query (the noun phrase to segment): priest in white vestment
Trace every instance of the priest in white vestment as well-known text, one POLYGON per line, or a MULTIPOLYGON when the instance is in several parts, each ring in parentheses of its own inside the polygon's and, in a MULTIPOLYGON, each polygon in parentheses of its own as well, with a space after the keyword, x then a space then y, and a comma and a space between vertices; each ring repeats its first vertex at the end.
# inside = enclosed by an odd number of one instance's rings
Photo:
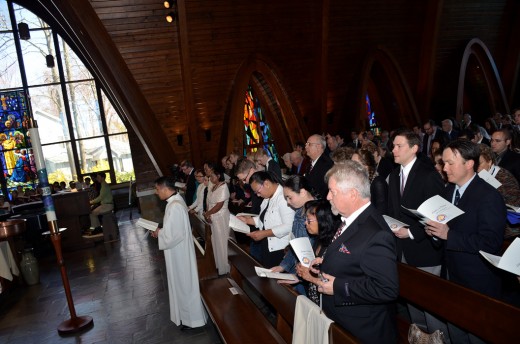
POLYGON ((160 199, 167 201, 163 223, 163 228, 159 228, 150 235, 158 239, 159 249, 164 251, 167 273, 171 321, 178 326, 182 325, 182 329, 204 326, 206 322, 206 314, 202 304, 199 288, 199 283, 195 253, 187 207, 182 197, 176 192, 174 179, 170 177, 161 177, 155 181, 156 193, 160 199))

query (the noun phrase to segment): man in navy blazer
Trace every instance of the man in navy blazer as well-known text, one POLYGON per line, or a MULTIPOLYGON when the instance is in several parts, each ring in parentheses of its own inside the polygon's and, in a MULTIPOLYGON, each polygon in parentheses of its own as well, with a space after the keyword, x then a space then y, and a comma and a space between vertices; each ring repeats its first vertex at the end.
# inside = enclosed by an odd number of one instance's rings
POLYGON ((434 236, 445 241, 447 270, 449 279, 464 286, 496 298, 500 296, 500 280, 497 269, 492 266, 479 254, 479 250, 498 255, 501 250, 506 222, 506 209, 504 201, 499 192, 476 174, 480 155, 478 145, 472 142, 464 140, 458 140, 449 144, 443 152, 444 169, 451 184, 446 189, 445 198, 465 212, 444 225, 430 220, 425 228, 428 235, 434 236))
MULTIPOLYGON (((501 282, 498 270, 490 264, 479 254, 480 250, 499 256, 501 250, 506 222, 506 209, 503 198, 497 190, 479 177, 476 173, 479 162, 480 151, 477 144, 466 140, 458 140, 450 143, 443 151, 444 170, 451 184, 446 188, 445 198, 461 209, 465 213, 444 224, 428 220, 425 230, 427 234, 445 242, 447 271, 449 280, 489 296, 499 298, 501 289, 501 282)), ((479 343, 484 341, 448 323, 450 338, 453 343, 479 343)))
POLYGON ((329 191, 327 198, 331 204, 331 208, 341 214, 344 223, 322 257, 313 261, 312 265, 321 263, 322 280, 318 284, 318 291, 322 293, 322 307, 328 317, 338 323, 363 343, 397 343, 397 335, 394 314, 394 303, 399 293, 399 284, 396 259, 395 240, 384 219, 370 203, 370 185, 367 172, 361 165, 353 161, 348 161, 344 164, 336 165, 329 170, 326 175, 329 191))

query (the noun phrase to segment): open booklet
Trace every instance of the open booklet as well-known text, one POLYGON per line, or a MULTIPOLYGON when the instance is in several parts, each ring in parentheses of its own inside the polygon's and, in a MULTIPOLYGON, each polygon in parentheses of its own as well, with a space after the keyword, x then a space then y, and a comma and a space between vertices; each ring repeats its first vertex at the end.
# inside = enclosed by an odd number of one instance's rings
POLYGON ((479 177, 495 188, 499 188, 502 184, 491 174, 488 171, 484 169, 478 173, 479 177))
POLYGON ((290 244, 301 264, 306 267, 309 267, 311 262, 315 259, 315 255, 309 238, 307 237, 301 237, 290 240, 290 244))
POLYGON ((520 208, 519 206, 515 206, 508 204, 506 204, 506 208, 511 211, 518 213, 520 213, 520 208))
POLYGON ((512 273, 520 277, 520 238, 516 238, 507 249, 504 253, 502 257, 490 254, 485 252, 481 250, 479 252, 482 256, 492 264, 497 267, 501 269, 512 273))
POLYGON ((273 272, 270 270, 265 268, 257 267, 255 265, 255 270, 256 274, 260 277, 264 277, 274 279, 288 280, 298 282, 299 280, 295 275, 287 273, 283 273, 273 272))
POLYGON ((446 223, 450 221, 460 215, 464 214, 464 211, 458 208, 450 202, 446 200, 442 197, 438 195, 435 195, 430 198, 422 203, 417 210, 407 208, 403 206, 402 207, 415 215, 419 218, 421 223, 425 223, 428 219, 434 221, 441 223, 446 223))
POLYGON ((180 182, 175 182, 175 187, 180 188, 184 188, 186 185, 186 183, 180 182))
POLYGON ((154 231, 157 229, 159 224, 153 221, 148 220, 141 218, 137 220, 136 225, 138 225, 144 228, 149 230, 154 231))
POLYGON ((250 227, 245 223, 240 220, 235 216, 232 214, 230 214, 229 227, 232 229, 237 232, 246 233, 250 233, 250 227))
POLYGON ((235 216, 239 217, 237 216, 248 216, 252 217, 259 216, 258 214, 246 213, 239 213, 235 216))
POLYGON ((385 221, 391 230, 395 232, 396 231, 403 227, 409 227, 409 225, 400 221, 396 219, 386 215, 382 215, 385 221))

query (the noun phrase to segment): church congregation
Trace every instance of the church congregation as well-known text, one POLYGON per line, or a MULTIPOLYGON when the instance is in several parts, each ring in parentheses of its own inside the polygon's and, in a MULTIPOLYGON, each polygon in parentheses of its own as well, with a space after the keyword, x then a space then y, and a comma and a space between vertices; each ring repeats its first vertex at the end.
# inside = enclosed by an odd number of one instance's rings
POLYGON ((518 306, 520 277, 505 273, 490 264, 479 254, 481 250, 498 256, 520 232, 519 224, 507 216, 506 205, 520 207, 520 194, 518 170, 520 166, 520 114, 515 124, 503 123, 500 128, 488 129, 471 121, 468 113, 460 124, 450 117, 442 121, 442 128, 431 119, 415 130, 403 128, 375 133, 371 131, 352 131, 351 141, 346 141, 341 134, 312 134, 304 144, 299 144, 278 163, 271 152, 261 149, 243 156, 233 153, 223 158, 221 167, 208 162, 199 170, 186 161, 180 164, 186 184, 185 192, 189 211, 202 217, 211 224, 214 258, 219 276, 229 276, 227 240, 240 241, 254 259, 271 271, 297 274, 299 282, 279 281, 305 296, 322 308, 326 315, 364 343, 397 342, 395 312, 408 312, 411 322, 427 333, 442 332, 447 343, 485 342, 479 338, 411 304, 398 303, 399 288, 397 262, 401 262, 492 297, 518 306), (425 201, 437 194, 464 212, 448 222, 419 219, 410 209, 416 209, 425 201), (289 243, 290 239, 308 237, 317 257, 309 266, 301 264, 289 243), (237 218, 250 226, 251 232, 246 236, 232 231, 228 225, 230 214, 242 213, 237 218), (382 215, 389 216, 407 225, 395 228, 388 225, 382 215), (486 182, 488 174, 503 184, 497 188, 486 182))

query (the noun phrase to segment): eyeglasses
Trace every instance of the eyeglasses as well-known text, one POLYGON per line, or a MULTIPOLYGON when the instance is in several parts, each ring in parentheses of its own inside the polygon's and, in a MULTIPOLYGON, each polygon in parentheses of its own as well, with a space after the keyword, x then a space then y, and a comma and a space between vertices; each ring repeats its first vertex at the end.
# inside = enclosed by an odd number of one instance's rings
POLYGON ((307 218, 305 222, 310 225, 312 222, 316 222, 318 220, 314 219, 311 219, 307 218))
POLYGON ((248 173, 244 178, 240 179, 243 183, 246 183, 247 179, 248 179, 250 174, 251 174, 251 168, 248 173))

